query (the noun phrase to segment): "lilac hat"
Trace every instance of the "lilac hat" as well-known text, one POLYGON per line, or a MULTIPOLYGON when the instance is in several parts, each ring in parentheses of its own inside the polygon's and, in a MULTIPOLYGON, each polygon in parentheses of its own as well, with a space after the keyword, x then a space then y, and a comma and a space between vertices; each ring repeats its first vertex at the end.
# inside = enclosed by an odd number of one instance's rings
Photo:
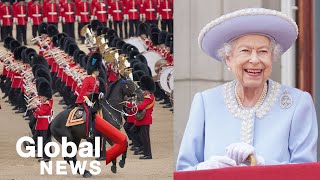
POLYGON ((222 61, 218 55, 218 49, 222 48, 225 43, 229 42, 234 39, 248 34, 258 34, 265 35, 272 38, 280 45, 282 49, 282 53, 288 50, 297 38, 298 34, 298 28, 296 22, 291 18, 285 14, 278 11, 268 9, 260 8, 247 8, 249 9, 244 9, 227 14, 224 15, 212 21, 205 26, 201 31, 198 38, 198 42, 201 49, 208 55, 213 58, 217 60, 222 61))

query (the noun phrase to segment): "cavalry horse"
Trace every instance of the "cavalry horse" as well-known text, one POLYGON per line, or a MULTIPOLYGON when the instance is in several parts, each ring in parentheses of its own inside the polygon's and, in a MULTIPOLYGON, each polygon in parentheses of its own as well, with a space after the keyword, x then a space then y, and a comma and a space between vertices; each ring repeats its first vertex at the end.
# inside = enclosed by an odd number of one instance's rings
MULTIPOLYGON (((141 101, 143 98, 143 93, 139 86, 135 82, 130 79, 119 79, 110 85, 105 96, 105 100, 99 102, 101 110, 102 110, 103 118, 113 126, 119 130, 120 130, 122 126, 122 122, 123 104, 126 100, 126 98, 132 98, 141 101)), ((58 114, 52 121, 49 128, 52 135, 59 143, 62 143, 62 137, 67 137, 67 141, 70 142, 71 141, 75 143, 78 149, 81 139, 86 139, 86 127, 85 123, 78 125, 66 127, 67 119, 72 109, 66 109, 58 114)), ((125 162, 126 152, 122 154, 122 159, 119 164, 123 169, 125 162)), ((116 174, 116 160, 112 161, 111 171, 116 174)), ((69 164, 72 160, 75 164, 77 160, 76 156, 70 158, 64 158, 69 164)), ((89 171, 85 170, 82 176, 85 177, 90 177, 92 176, 89 171)), ((113 143, 107 140, 111 146, 113 143)), ((70 153, 71 149, 66 149, 70 153)), ((78 171, 79 175, 81 173, 78 171)))

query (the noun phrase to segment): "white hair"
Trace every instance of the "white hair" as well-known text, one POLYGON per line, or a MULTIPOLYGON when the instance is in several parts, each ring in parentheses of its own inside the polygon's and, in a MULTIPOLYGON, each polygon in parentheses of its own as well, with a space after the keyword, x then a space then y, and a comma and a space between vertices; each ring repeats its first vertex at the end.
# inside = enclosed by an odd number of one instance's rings
MULTIPOLYGON (((224 43, 223 47, 222 47, 217 50, 219 58, 225 62, 228 55, 229 57, 233 48, 233 44, 236 39, 233 40, 227 43, 224 43)), ((270 41, 272 52, 272 61, 276 61, 280 56, 282 52, 282 48, 281 48, 280 44, 276 43, 276 42, 273 38, 267 37, 270 41)))

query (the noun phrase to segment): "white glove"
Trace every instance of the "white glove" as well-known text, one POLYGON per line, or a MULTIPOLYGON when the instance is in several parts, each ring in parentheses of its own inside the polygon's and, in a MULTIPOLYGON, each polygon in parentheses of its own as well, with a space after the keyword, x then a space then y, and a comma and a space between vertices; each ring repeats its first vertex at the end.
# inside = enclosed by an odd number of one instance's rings
POLYGON ((81 22, 81 16, 78 16, 78 22, 81 22))
POLYGON ((230 145, 226 148, 227 154, 227 156, 234 160, 235 160, 236 164, 239 165, 243 163, 245 163, 246 159, 250 156, 248 155, 255 155, 255 151, 254 147, 246 143, 241 142, 239 143, 234 143, 230 145))
POLYGON ((160 17, 159 13, 158 12, 156 15, 156 19, 158 19, 159 21, 160 17))
POLYGON ((128 19, 128 14, 125 14, 124 16, 124 20, 127 21, 128 19))
POLYGON ((65 23, 65 19, 66 18, 62 17, 62 22, 65 23))
POLYGON ((43 18, 43 22, 47 22, 47 18, 43 18))
POLYGON ((198 170, 215 169, 229 167, 237 166, 236 162, 232 159, 226 156, 212 156, 206 161, 199 163, 197 167, 197 171, 198 170))
POLYGON ((109 13, 108 18, 110 21, 113 21, 113 18, 109 13))
POLYGON ((75 21, 78 21, 79 20, 79 16, 75 16, 75 21))
POLYGON ((32 18, 28 17, 28 22, 31 23, 31 19, 32 18))
POLYGON ((13 23, 16 24, 17 22, 17 18, 13 18, 13 23))
POLYGON ((59 22, 62 22, 62 18, 63 17, 59 16, 59 22))

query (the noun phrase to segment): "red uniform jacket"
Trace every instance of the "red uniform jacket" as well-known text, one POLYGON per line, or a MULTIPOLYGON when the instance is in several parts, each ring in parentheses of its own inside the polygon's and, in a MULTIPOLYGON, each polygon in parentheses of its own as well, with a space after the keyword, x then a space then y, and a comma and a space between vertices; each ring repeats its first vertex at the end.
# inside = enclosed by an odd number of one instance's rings
POLYGON ((65 19, 65 23, 74 23, 75 21, 75 11, 76 13, 75 4, 73 3, 64 3, 61 8, 61 16, 65 19))
POLYGON ((157 4, 155 0, 145 0, 142 7, 142 12, 145 16, 146 20, 156 20, 157 16, 157 4))
POLYGON ((30 1, 27 3, 27 7, 29 11, 31 7, 34 3, 33 0, 31 1, 30 1))
POLYGON ((162 18, 162 19, 166 20, 171 19, 169 20, 173 19, 173 0, 162 0, 160 4, 160 8, 159 11, 162 18))
POLYGON ((88 97, 90 100, 90 96, 89 95, 93 93, 97 93, 99 89, 99 81, 98 79, 93 77, 94 76, 89 76, 85 78, 82 83, 82 87, 77 98, 76 103, 83 103, 84 101, 84 97, 82 96, 88 96, 88 97))
POLYGON ((20 25, 26 25, 27 23, 27 6, 25 5, 16 4, 18 5, 14 6, 13 13, 15 18, 17 18, 17 24, 20 25))
POLYGON ((106 3, 102 2, 96 2, 94 6, 94 16, 95 16, 98 18, 96 19, 102 22, 107 22, 107 14, 108 8, 106 3))
POLYGON ((2 5, 0 8, 0 19, 2 22, 3 23, 2 26, 12 26, 13 24, 13 17, 12 13, 13 14, 12 8, 13 7, 9 6, 2 5))
POLYGON ((117 80, 118 79, 117 74, 118 76, 119 72, 120 71, 116 70, 116 73, 113 67, 112 69, 113 64, 111 63, 109 63, 107 67, 107 74, 108 80, 109 82, 113 82, 117 80))
POLYGON ((42 15, 42 8, 40 4, 36 5, 37 4, 33 4, 29 9, 28 14, 29 12, 28 16, 33 19, 32 20, 33 25, 39 25, 42 21, 43 16, 42 15))
POLYGON ((47 22, 50 23, 58 23, 59 19, 59 4, 55 3, 46 3, 44 6, 43 12, 44 10, 44 16, 47 18, 47 22))
MULTIPOLYGON (((152 114, 155 101, 154 95, 153 94, 149 94, 144 96, 144 99, 141 104, 140 103, 137 107, 139 111, 146 109, 146 112, 144 118, 140 120, 135 120, 134 124, 137 126, 148 125, 152 124, 152 114)), ((131 102, 129 102, 128 104, 127 102, 127 107, 131 108, 133 107, 131 102)), ((132 111, 136 111, 135 109, 132 111)))
POLYGON ((53 100, 51 99, 46 102, 42 104, 38 105, 38 107, 34 114, 37 119, 36 125, 35 129, 38 130, 48 130, 49 122, 50 121, 51 121, 52 114, 52 110, 53 100))
POLYGON ((79 2, 77 5, 77 15, 80 19, 79 18, 79 22, 84 23, 90 22, 90 10, 89 3, 87 2, 79 2))
POLYGON ((112 16, 114 21, 122 21, 123 19, 123 5, 121 1, 116 1, 118 2, 111 2, 110 7, 110 11, 109 11, 111 15, 112 16))
POLYGON ((139 19, 140 7, 140 1, 138 0, 127 0, 124 6, 125 8, 125 14, 127 14, 130 21, 131 20, 137 20, 139 19))

